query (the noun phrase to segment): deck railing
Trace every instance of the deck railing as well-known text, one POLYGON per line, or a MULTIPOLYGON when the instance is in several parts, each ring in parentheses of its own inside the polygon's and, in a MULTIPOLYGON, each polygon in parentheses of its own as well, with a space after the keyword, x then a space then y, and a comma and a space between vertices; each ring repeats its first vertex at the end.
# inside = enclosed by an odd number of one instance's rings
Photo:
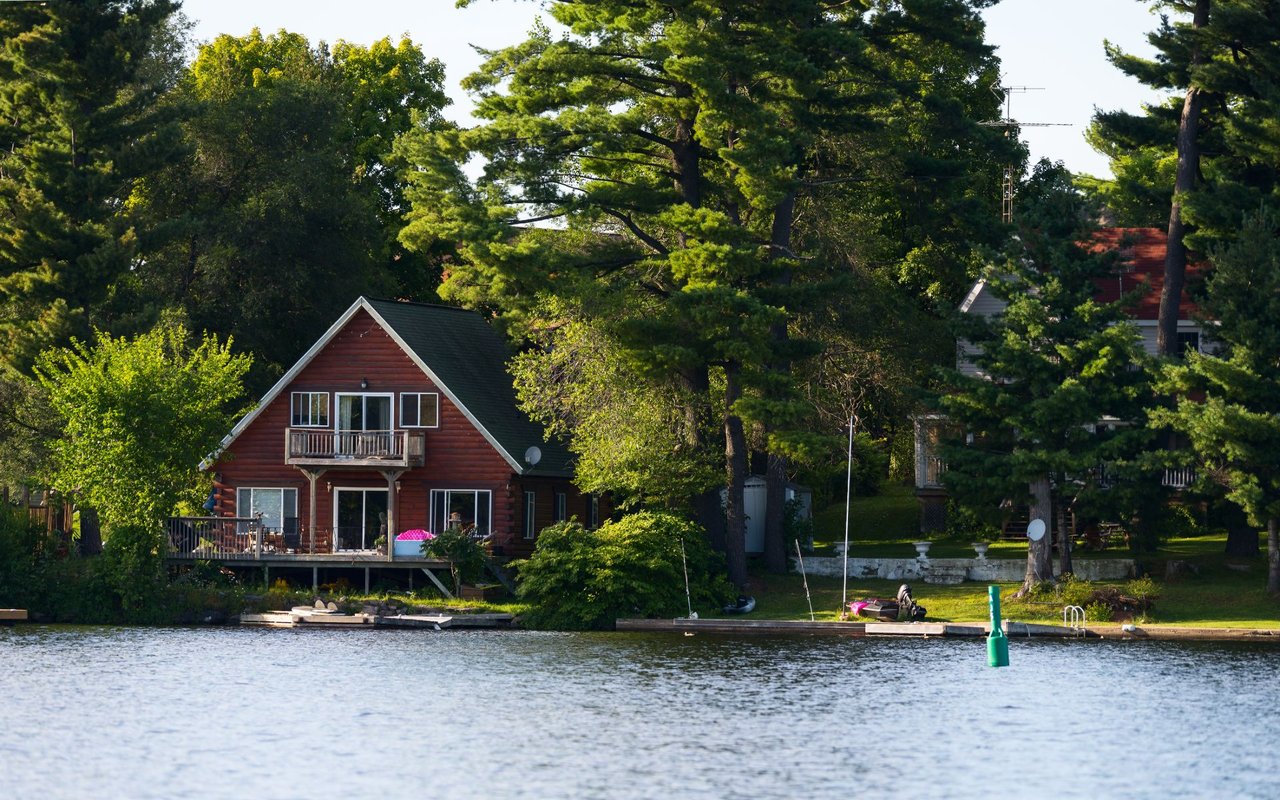
POLYGON ((261 517, 173 517, 166 521, 168 552, 171 557, 188 558, 256 558, 261 556, 265 546, 269 546, 271 531, 262 526, 261 517))
MULTIPOLYGON (((388 552, 372 547, 376 533, 353 528, 317 527, 314 532, 302 528, 296 518, 285 519, 283 528, 263 525, 259 517, 170 517, 165 524, 168 557, 176 560, 191 559, 228 560, 287 560, 318 556, 329 558, 348 558, 361 561, 388 560, 388 552), (361 543, 369 546, 360 550, 361 543)), ((411 546, 395 555, 395 560, 421 558, 420 542, 413 542, 411 546)))
POLYGON ((425 457, 425 437, 421 432, 399 431, 342 431, 302 428, 286 428, 286 463, 326 462, 333 461, 362 461, 403 463, 407 465, 421 465, 425 457))

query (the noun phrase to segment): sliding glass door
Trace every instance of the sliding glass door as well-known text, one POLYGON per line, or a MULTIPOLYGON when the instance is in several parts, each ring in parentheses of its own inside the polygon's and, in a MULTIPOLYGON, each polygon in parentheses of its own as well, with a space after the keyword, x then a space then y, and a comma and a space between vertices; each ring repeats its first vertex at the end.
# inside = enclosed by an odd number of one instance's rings
POLYGON ((335 497, 335 537, 336 549, 348 551, 373 550, 378 537, 386 534, 386 523, 388 507, 388 492, 384 489, 350 489, 338 488, 335 497))
POLYGON ((348 394, 338 393, 335 423, 336 437, 335 448, 336 454, 351 456, 385 455, 391 452, 392 421, 392 394, 348 394))

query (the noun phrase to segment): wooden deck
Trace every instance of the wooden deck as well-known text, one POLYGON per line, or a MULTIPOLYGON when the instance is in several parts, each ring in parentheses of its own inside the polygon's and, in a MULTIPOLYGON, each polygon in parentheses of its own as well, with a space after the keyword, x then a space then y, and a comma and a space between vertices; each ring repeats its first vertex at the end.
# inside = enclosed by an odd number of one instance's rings
POLYGON ((17 622, 27 621, 28 617, 28 612, 24 609, 12 609, 0 608, 0 625, 11 625, 17 622))

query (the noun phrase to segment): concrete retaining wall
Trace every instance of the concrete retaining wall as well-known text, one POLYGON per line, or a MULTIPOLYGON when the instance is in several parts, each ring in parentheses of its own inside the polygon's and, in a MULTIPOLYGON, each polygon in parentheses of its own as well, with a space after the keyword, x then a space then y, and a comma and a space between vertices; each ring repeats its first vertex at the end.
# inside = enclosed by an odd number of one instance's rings
MULTIPOLYGON (((956 559, 848 558, 848 577, 852 579, 878 579, 945 583, 956 582, 950 577, 963 574, 963 580, 985 582, 1013 582, 1022 580, 1026 570, 1026 559, 992 559, 983 561, 961 558, 956 559), (939 579, 931 582, 931 576, 939 579)), ((1132 559, 1073 559, 1076 577, 1087 580, 1123 580, 1133 576, 1135 565, 1132 559)), ((804 562, 806 574, 840 578, 843 558, 805 557, 804 562)))

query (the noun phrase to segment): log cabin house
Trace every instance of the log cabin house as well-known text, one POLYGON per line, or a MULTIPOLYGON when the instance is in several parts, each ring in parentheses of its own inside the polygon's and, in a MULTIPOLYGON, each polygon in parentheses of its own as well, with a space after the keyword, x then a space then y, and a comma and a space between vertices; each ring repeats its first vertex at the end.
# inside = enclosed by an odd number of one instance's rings
POLYGON ((572 483, 571 457, 562 443, 552 441, 518 409, 506 362, 510 354, 504 340, 478 314, 458 308, 360 297, 234 427, 203 466, 215 476, 206 517, 170 520, 171 557, 244 561, 346 563, 385 562, 385 566, 410 567, 422 560, 418 542, 395 541, 405 531, 440 531, 453 524, 470 531, 499 559, 529 556, 540 529, 573 516, 593 528, 607 512, 602 498, 581 494, 572 483))

